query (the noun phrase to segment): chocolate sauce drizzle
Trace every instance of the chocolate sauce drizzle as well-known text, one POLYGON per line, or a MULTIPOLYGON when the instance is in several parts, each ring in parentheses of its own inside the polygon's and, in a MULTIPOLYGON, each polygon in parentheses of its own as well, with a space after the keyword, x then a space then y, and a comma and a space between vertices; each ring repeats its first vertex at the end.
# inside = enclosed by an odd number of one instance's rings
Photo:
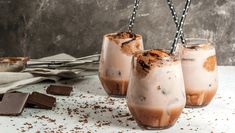
POLYGON ((150 66, 145 63, 144 61, 140 60, 138 62, 142 68, 145 72, 149 72, 145 69, 150 69, 150 66))
POLYGON ((122 43, 122 47, 124 45, 126 45, 135 40, 136 40, 137 37, 136 34, 129 32, 128 32, 131 36, 129 37, 133 39, 130 40, 122 43))

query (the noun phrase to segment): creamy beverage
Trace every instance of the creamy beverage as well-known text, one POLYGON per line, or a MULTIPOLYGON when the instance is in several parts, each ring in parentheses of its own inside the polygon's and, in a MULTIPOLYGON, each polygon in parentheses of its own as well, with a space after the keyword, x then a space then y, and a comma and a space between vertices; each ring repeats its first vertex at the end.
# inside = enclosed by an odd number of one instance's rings
POLYGON ((176 122, 185 106, 186 101, 184 83, 180 60, 177 55, 172 55, 167 52, 163 50, 151 50, 135 54, 132 61, 132 66, 130 79, 128 88, 127 97, 127 103, 130 111, 134 118, 140 126, 149 129, 162 129, 167 128, 171 126, 176 122))
POLYGON ((181 51, 182 67, 184 78, 186 91, 187 105, 188 106, 204 106, 210 103, 210 102, 216 93, 218 87, 217 74, 217 65, 215 47, 209 42, 205 39, 188 39, 187 44, 187 45, 182 46, 181 51))
POLYGON ((134 53, 139 52, 143 50, 143 45, 142 36, 137 34, 132 34, 128 32, 122 32, 120 33, 113 33, 105 35, 104 37, 101 55, 100 61, 99 72, 99 77, 102 84, 105 90, 109 95, 114 96, 126 96, 131 66, 131 60, 134 53))

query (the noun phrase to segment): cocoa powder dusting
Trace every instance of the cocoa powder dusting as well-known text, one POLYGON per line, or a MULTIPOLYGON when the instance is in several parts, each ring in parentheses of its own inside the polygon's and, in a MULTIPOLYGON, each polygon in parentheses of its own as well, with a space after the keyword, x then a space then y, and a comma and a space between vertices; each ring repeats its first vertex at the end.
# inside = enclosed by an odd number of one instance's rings
POLYGON ((159 62, 162 58, 169 57, 170 57, 170 54, 162 50, 158 49, 154 50, 152 50, 139 54, 136 55, 137 59, 137 68, 136 68, 139 73, 143 73, 145 75, 155 66, 157 62, 159 62))
POLYGON ((139 42, 134 41, 132 42, 124 45, 123 44, 121 48, 122 52, 126 53, 128 55, 132 55, 137 52, 140 52, 142 50, 141 45, 139 42))
POLYGON ((107 36, 107 37, 112 40, 115 39, 125 39, 132 38, 136 35, 128 32, 121 32, 116 34, 110 35, 107 36))
POLYGON ((142 37, 140 35, 127 32, 119 32, 121 33, 111 34, 110 34, 106 36, 110 39, 109 40, 113 41, 113 42, 121 47, 121 51, 126 54, 129 55, 133 55, 133 54, 142 50, 143 50, 142 46, 140 45, 142 45, 140 41, 136 41, 142 37), (121 39, 127 39, 127 41, 123 42, 121 42, 121 39))

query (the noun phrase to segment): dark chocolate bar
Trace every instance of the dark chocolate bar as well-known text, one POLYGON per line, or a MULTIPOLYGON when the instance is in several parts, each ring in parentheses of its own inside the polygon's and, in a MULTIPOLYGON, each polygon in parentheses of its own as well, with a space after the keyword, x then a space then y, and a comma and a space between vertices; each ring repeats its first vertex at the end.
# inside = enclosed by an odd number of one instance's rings
MULTIPOLYGON (((12 92, 7 92, 10 93, 22 93, 18 91, 10 91, 12 92)), ((2 99, 3 98, 4 94, 0 94, 0 103, 2 99)))
POLYGON ((29 94, 27 93, 7 93, 3 95, 2 94, 2 98, 0 104, 0 115, 15 116, 20 115, 22 112, 27 101, 29 94))
POLYGON ((44 109, 53 109, 51 108, 55 107, 56 103, 56 98, 55 98, 51 96, 46 95, 38 92, 33 92, 29 97, 27 103, 27 107, 35 108, 44 109))
POLYGON ((70 96, 71 91, 72 93, 73 88, 69 86, 63 86, 55 85, 51 85, 47 88, 46 92, 49 94, 55 95, 70 96))

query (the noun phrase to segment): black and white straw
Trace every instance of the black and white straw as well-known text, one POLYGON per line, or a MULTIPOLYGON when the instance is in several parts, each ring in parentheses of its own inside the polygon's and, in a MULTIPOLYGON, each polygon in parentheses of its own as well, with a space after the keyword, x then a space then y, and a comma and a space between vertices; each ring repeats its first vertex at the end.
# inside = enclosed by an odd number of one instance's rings
POLYGON ((133 32, 133 28, 136 17, 136 16, 138 9, 140 1, 141 0, 135 0, 134 7, 132 14, 129 21, 128 31, 131 33, 133 32))
POLYGON ((192 0, 187 0, 183 11, 183 14, 178 25, 174 40, 172 44, 171 50, 171 54, 174 54, 176 50, 179 37, 181 33, 182 29, 182 28, 184 24, 185 19, 188 13, 189 7, 190 9, 191 1, 192 0))
MULTIPOLYGON (((172 0, 167 0, 167 3, 171 12, 173 19, 175 23, 177 29, 179 23, 178 22, 179 17, 178 19, 178 17, 173 3, 172 0)), ((182 29, 180 35, 180 36, 182 44, 185 44, 185 42, 183 30, 182 29)), ((181 28, 183 29, 183 27, 181 28)))

